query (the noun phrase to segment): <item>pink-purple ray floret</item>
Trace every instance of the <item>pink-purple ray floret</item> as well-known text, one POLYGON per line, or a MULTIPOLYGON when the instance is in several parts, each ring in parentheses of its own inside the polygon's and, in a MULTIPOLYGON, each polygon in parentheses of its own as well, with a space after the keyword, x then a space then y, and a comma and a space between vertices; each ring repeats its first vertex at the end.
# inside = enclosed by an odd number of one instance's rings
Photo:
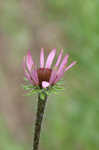
MULTIPOLYGON (((58 57, 56 63, 52 69, 51 75, 49 81, 50 82, 44 81, 42 81, 42 87, 45 88, 49 87, 50 86, 55 84, 63 77, 64 73, 76 64, 76 61, 72 62, 69 66, 67 66, 69 55, 70 54, 66 54, 62 61, 61 63, 61 61, 63 53, 63 49, 61 49, 58 57)), ((36 86, 40 85, 39 84, 39 80, 37 71, 39 68, 37 68, 32 58, 32 56, 30 50, 29 50, 26 57, 24 57, 24 65, 23 63, 25 77, 30 81, 30 83, 36 86)), ((46 63, 44 61, 44 48, 41 48, 40 59, 40 68, 50 69, 51 69, 51 66, 53 62, 54 58, 56 54, 56 48, 52 49, 53 50, 49 53, 46 63), (44 65, 45 63, 45 67, 44 65)))
POLYGON ((56 49, 53 49, 48 56, 46 63, 45 68, 51 68, 52 63, 54 59, 56 53, 56 49))

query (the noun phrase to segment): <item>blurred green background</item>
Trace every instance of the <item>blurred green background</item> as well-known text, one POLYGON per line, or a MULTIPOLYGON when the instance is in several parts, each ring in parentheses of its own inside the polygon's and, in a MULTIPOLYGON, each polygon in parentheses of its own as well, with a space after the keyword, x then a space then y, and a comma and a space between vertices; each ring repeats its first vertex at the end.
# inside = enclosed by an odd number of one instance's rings
POLYGON ((57 96, 53 95, 49 97, 46 112, 44 119, 40 143, 40 150, 51 150, 49 149, 58 150, 99 150, 99 86, 99 38, 99 0, 60 0, 48 0, 44 1, 36 0, 0 0, 0 150, 28 150, 32 148, 32 141, 33 133, 32 131, 34 126, 37 100, 37 96, 31 97, 24 97, 24 91, 20 85, 24 83, 23 78, 24 75, 22 65, 23 58, 26 54, 28 49, 30 49, 37 64, 39 61, 39 56, 40 48, 44 46, 46 54, 47 55, 51 49, 56 47, 59 53, 60 48, 64 48, 64 53, 70 53, 70 61, 75 60, 78 62, 76 66, 66 73, 64 79, 64 83, 65 91, 58 95, 57 96))

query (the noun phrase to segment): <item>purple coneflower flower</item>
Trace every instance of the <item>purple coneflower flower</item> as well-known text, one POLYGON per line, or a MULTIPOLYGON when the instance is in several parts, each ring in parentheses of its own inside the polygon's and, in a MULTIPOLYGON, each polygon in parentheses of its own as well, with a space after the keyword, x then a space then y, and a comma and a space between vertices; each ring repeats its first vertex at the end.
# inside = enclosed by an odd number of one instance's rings
MULTIPOLYGON (((32 59, 31 53, 29 50, 26 57, 24 57, 24 69, 25 77, 29 80, 32 85, 31 87, 30 85, 30 89, 35 90, 33 91, 37 90, 38 94, 38 102, 37 113, 36 117, 35 130, 33 144, 33 150, 38 150, 40 135, 41 127, 44 113, 46 101, 47 101, 48 91, 49 93, 51 88, 52 90, 54 86, 56 88, 54 85, 63 77, 64 73, 74 65, 77 63, 75 61, 71 63, 71 64, 67 66, 68 60, 69 55, 67 53, 65 56, 62 61, 61 61, 63 53, 63 49, 61 49, 60 53, 57 59, 56 63, 52 69, 51 66, 53 62, 54 58, 56 54, 56 49, 53 49, 48 56, 46 63, 45 64, 44 57, 44 50, 42 47, 40 57, 40 67, 37 67, 33 60, 32 59)), ((29 89, 29 86, 26 86, 26 89, 29 89)), ((59 89, 61 88, 56 87, 59 89)))
POLYGON ((54 58, 56 54, 56 49, 53 49, 48 56, 46 63, 45 64, 44 57, 44 50, 42 47, 40 57, 40 67, 37 68, 37 67, 32 58, 31 53, 29 50, 26 57, 24 57, 24 69, 25 77, 30 81, 32 85, 37 86, 39 86, 42 90, 42 88, 46 88, 54 85, 61 79, 66 71, 76 64, 76 61, 74 61, 68 66, 67 66, 69 54, 66 54, 62 61, 61 63, 61 61, 63 53, 63 49, 61 49, 60 53, 57 59, 56 63, 52 69, 51 66, 53 62, 54 58))

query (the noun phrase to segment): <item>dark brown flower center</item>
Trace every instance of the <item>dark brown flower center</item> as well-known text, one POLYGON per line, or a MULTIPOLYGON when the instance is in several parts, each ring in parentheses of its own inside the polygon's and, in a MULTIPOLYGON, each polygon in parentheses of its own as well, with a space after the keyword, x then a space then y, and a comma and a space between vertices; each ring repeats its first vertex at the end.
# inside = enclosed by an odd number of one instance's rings
POLYGON ((53 69, 43 68, 39 68, 37 71, 39 82, 39 86, 42 87, 42 81, 50 82, 49 81, 51 76, 52 70, 53 69))

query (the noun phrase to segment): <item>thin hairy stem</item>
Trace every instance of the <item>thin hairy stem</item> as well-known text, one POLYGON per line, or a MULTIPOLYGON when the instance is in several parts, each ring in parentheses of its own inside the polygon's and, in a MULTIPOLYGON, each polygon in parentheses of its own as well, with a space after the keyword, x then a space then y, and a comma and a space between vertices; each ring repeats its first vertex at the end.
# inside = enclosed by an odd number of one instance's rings
POLYGON ((37 112, 36 116, 35 129, 34 137, 33 144, 33 149, 31 150, 38 150, 39 143, 40 137, 41 127, 44 114, 45 107, 47 99, 47 97, 45 94, 45 98, 43 101, 40 97, 40 94, 38 97, 38 101, 37 112))

